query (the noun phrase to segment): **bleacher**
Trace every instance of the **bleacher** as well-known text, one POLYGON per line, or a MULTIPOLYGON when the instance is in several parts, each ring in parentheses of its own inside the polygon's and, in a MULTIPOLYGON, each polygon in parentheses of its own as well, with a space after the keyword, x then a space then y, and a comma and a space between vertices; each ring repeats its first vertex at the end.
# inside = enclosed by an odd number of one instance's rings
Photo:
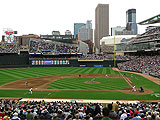
POLYGON ((78 103, 75 101, 71 102, 63 101, 56 101, 48 102, 44 100, 34 101, 35 100, 21 101, 19 98, 18 100, 0 99, 0 119, 5 120, 100 120, 105 117, 107 117, 113 120, 159 120, 160 118, 160 104, 156 103, 149 103, 145 104, 139 103, 123 103, 118 101, 113 103, 106 104, 98 103, 78 103), (109 113, 105 113, 105 109, 107 109, 109 113))

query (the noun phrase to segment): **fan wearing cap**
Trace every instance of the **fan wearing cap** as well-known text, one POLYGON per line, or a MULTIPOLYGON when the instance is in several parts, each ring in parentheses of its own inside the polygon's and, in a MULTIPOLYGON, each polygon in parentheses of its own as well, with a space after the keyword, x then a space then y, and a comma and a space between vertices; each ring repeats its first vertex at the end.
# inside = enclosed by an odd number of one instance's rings
POLYGON ((18 117, 18 113, 15 112, 13 115, 12 119, 10 120, 22 120, 18 117))

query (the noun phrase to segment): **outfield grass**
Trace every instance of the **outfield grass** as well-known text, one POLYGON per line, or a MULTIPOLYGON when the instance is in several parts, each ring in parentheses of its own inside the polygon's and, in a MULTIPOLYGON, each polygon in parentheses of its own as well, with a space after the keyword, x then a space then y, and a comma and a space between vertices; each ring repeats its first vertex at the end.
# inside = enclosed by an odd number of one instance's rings
MULTIPOLYGON (((114 92, 107 91, 103 92, 95 91, 59 91, 55 92, 41 91, 33 91, 33 95, 28 95, 29 92, 25 90, 0 90, 0 97, 28 97, 33 98, 31 97, 38 98, 71 98, 76 99, 74 98, 89 99, 121 99, 128 100, 126 99, 133 100, 159 100, 160 98, 150 94, 146 95, 132 95, 114 91, 114 92), (52 93, 49 96, 48 93, 52 93)), ((71 74, 119 74, 119 72, 111 70, 113 69, 111 68, 90 68, 81 67, 77 68, 35 68, 5 69, 0 69, 0 85, 14 81, 29 78, 40 76, 64 75, 71 74)), ((100 81, 101 84, 91 85, 86 85, 82 83, 88 79, 89 78, 82 78, 79 82, 77 79, 75 84, 74 79, 76 78, 68 78, 66 79, 61 79, 54 82, 49 85, 51 85, 50 89, 80 89, 110 89, 114 90, 115 89, 128 88, 128 84, 126 84, 124 80, 121 79, 117 80, 116 79, 108 81, 101 80, 101 78, 97 78, 97 81, 100 81), (76 82, 78 81, 79 83, 76 82)), ((154 90, 155 94, 160 94, 160 86, 149 80, 139 75, 133 74, 134 77, 132 81, 137 87, 143 86, 141 87, 149 89, 154 90)), ((132 75, 129 73, 125 73, 128 78, 132 75)), ((122 74, 124 74, 123 71, 122 74)))
MULTIPOLYGON (((84 68, 80 67, 78 68, 24 68, 16 69, 18 68, 14 69, 0 69, 0 85, 4 85, 3 84, 17 80, 21 80, 22 79, 35 77, 40 76, 40 77, 43 76, 61 75, 74 74, 111 74, 111 71, 114 71, 110 68, 84 68)), ((114 72, 117 74, 118 74, 118 72, 114 72)))
POLYGON ((51 89, 84 89, 105 90, 118 90, 124 88, 129 88, 130 86, 126 83, 124 79, 106 78, 96 78, 95 79, 96 82, 99 82, 99 84, 86 84, 83 82, 90 81, 95 78, 92 78, 80 78, 72 77, 74 78, 70 78, 60 79, 55 81, 49 84, 51 87, 48 88, 51 89))
POLYGON ((147 94, 149 95, 140 95, 128 94, 115 91, 49 91, 51 92, 45 91, 33 91, 33 94, 31 95, 30 96, 29 91, 25 90, 0 90, 0 93, 1 97, 18 97, 31 98, 59 98, 76 99, 103 99, 120 100, 159 100, 159 97, 157 97, 153 95, 147 94))

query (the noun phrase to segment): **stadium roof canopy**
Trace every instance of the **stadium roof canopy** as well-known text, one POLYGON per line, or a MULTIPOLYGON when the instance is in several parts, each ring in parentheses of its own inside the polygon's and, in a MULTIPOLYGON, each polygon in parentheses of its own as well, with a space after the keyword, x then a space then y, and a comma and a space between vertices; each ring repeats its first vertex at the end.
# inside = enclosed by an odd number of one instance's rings
POLYGON ((158 15, 157 15, 148 19, 138 23, 138 24, 143 25, 152 24, 156 23, 160 23, 160 14, 158 15))

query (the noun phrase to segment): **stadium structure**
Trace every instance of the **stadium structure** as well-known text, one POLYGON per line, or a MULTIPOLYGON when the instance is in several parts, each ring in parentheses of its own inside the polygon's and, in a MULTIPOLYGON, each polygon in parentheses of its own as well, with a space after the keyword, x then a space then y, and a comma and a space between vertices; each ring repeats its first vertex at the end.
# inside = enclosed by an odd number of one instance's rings
MULTIPOLYGON (((154 67, 154 69, 158 69, 155 71, 157 71, 156 73, 152 72, 155 70, 137 70, 136 71, 145 73, 156 76, 156 77, 160 77, 159 65, 160 46, 160 26, 148 26, 145 33, 141 34, 136 37, 129 39, 126 40, 126 42, 122 42, 122 43, 116 45, 116 52, 119 53, 124 53, 124 55, 138 56, 142 57, 139 59, 147 59, 143 61, 146 62, 147 62, 148 59, 152 59, 150 60, 149 61, 151 62, 155 60, 157 61, 156 64, 155 64, 149 67, 154 67), (150 57, 150 58, 147 57, 151 56, 150 57)), ((160 22, 159 15, 158 15, 146 20, 139 23, 140 25, 144 25, 154 23, 158 23, 160 22)), ((125 70, 125 68, 122 67, 120 68, 125 70)), ((134 60, 135 64, 137 63, 134 60)), ((143 68, 146 69, 148 68, 143 68)))
MULTIPOLYGON (((107 114, 109 117, 116 120, 121 119, 125 116, 126 119, 131 119, 135 117, 148 118, 154 119, 159 117, 160 101, 160 46, 160 26, 153 26, 148 28, 146 32, 130 39, 127 39, 123 42, 115 45, 113 51, 113 46, 110 46, 106 54, 82 54, 84 53, 79 51, 86 48, 85 44, 80 45, 76 39, 75 41, 73 35, 44 35, 38 36, 33 34, 20 36, 14 36, 12 31, 12 35, 7 35, 8 42, 2 39, 0 46, 0 103, 1 109, 0 116, 2 119, 8 117, 25 119, 29 119, 28 116, 32 119, 48 120, 57 119, 90 119, 99 120, 104 117, 105 106, 108 106, 110 114, 107 114), (116 53, 124 53, 117 55, 115 57, 116 53), (114 115, 115 116, 110 112, 114 111, 114 115), (11 36, 11 41, 9 36, 11 36)), ((139 23, 142 24, 154 23, 159 22, 159 16, 157 16, 139 23)), ((8 34, 10 32, 4 32, 8 34)))

